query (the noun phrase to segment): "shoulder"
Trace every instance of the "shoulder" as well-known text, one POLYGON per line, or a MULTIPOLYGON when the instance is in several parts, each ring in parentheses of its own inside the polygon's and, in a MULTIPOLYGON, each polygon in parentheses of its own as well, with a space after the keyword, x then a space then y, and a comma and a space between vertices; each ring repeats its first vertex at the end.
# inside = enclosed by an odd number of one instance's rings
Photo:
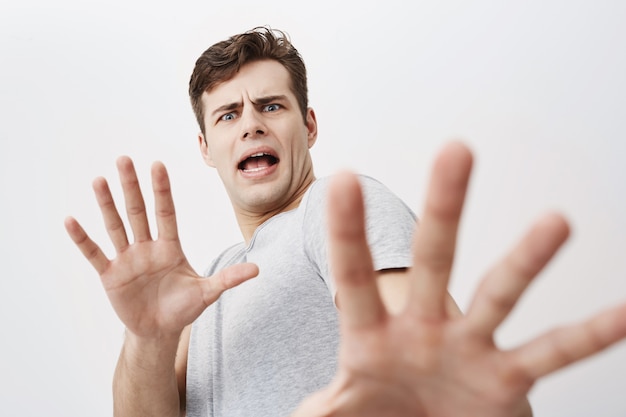
MULTIPOLYGON (((321 199, 325 199, 327 194, 329 185, 334 176, 326 176, 315 180, 311 185, 303 198, 303 204, 305 205, 311 202, 315 202, 321 199)), ((392 194, 392 192, 383 183, 372 177, 361 174, 357 174, 357 177, 364 192, 368 192, 370 190, 392 194)))
MULTIPOLYGON (((370 176, 358 173, 357 177, 361 186, 363 196, 366 207, 374 209, 379 208, 387 208, 390 206, 395 207, 399 210, 406 211, 414 215, 411 209, 396 195, 384 184, 378 180, 370 176)), ((326 207, 326 202, 328 187, 334 176, 327 176, 316 180, 310 187, 303 199, 302 205, 304 212, 326 207)))

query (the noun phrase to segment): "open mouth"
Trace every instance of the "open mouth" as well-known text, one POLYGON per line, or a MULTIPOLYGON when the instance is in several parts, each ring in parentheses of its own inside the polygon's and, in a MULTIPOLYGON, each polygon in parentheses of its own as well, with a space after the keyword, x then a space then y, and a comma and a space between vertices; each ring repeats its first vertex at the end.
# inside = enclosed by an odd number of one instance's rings
POLYGON ((238 164, 238 169, 245 172, 254 172, 269 168, 279 162, 278 158, 268 153, 264 152, 260 152, 251 155, 243 160, 238 164))

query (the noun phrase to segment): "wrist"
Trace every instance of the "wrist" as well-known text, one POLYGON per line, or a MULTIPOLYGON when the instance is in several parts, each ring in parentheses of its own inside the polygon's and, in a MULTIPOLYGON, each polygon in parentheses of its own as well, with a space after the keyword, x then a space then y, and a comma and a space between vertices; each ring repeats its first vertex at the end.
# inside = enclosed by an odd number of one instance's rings
POLYGON ((174 363, 180 338, 180 334, 168 335, 161 335, 153 337, 138 336, 126 328, 124 343, 122 350, 123 355, 127 363, 137 365, 143 368, 151 368, 155 369, 165 367, 170 368, 174 363))

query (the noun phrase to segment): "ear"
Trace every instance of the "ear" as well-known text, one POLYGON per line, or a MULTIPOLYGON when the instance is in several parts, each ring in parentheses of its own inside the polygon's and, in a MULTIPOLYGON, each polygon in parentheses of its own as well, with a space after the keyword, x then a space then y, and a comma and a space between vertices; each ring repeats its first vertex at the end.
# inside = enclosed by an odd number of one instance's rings
POLYGON ((215 168, 215 165, 212 159, 209 147, 205 137, 203 133, 201 132, 199 133, 198 134, 198 142, 203 159, 208 166, 215 168))
POLYGON ((308 132, 307 135, 308 146, 309 150, 315 143, 317 138, 318 129, 317 131, 317 122, 315 113, 312 108, 308 108, 306 115, 306 127, 308 132))

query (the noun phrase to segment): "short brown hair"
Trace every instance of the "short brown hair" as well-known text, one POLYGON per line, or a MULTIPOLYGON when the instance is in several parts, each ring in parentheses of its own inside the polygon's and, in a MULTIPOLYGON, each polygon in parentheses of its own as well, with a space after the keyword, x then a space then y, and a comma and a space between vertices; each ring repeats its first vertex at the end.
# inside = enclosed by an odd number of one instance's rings
POLYGON ((205 133, 204 114, 204 108, 202 102, 202 95, 221 83, 229 80, 235 76, 242 66, 251 62, 266 59, 276 60, 286 68, 291 77, 291 88, 298 102, 304 120, 306 120, 308 101, 307 78, 305 65, 301 56, 292 44, 285 32, 265 27, 257 27, 244 33, 235 35, 224 41, 218 42, 205 51, 197 60, 189 84, 189 93, 192 107, 201 130, 205 133))

